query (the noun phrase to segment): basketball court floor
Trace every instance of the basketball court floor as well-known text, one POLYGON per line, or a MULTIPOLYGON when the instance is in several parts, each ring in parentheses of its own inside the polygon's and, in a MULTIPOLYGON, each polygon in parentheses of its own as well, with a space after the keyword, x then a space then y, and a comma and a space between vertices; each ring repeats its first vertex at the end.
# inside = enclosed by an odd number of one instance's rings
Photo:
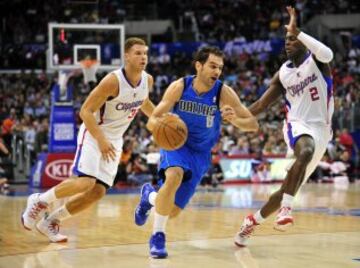
POLYGON ((247 248, 238 248, 233 243, 233 237, 240 225, 244 216, 257 210, 264 202, 270 193, 278 188, 280 184, 266 185, 230 185, 214 190, 200 188, 186 211, 176 219, 168 221, 167 234, 169 258, 164 260, 155 260, 148 257, 148 240, 152 225, 152 215, 145 226, 139 227, 133 223, 134 209, 139 199, 139 189, 135 188, 113 191, 95 206, 64 223, 61 231, 69 236, 69 242, 60 244, 49 243, 45 237, 37 233, 24 230, 20 222, 20 216, 26 202, 26 196, 31 192, 27 189, 19 189, 7 196, 0 195, 0 267, 16 268, 21 267, 88 267, 187 267, 222 267, 360 267, 360 183, 346 185, 324 184, 306 184, 296 199, 295 212, 295 225, 287 232, 279 232, 272 229, 273 217, 264 223, 256 232, 247 248))

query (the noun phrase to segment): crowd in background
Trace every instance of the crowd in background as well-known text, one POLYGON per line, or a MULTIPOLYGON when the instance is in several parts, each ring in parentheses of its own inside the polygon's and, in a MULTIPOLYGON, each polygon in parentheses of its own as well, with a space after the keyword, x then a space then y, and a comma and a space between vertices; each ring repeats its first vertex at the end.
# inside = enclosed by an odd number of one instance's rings
MULTIPOLYGON (((186 31, 198 33, 200 41, 214 41, 245 40, 249 41, 258 39, 262 40, 277 37, 282 37, 284 33, 283 26, 288 19, 288 15, 284 7, 284 1, 266 1, 224 0, 220 1, 210 0, 191 1, 187 0, 126 0, 122 1, 110 0, 76 1, 78 0, 44 2, 40 0, 27 1, 19 0, 0 2, 0 12, 2 19, 0 23, 0 68, 4 69, 15 68, 46 68, 46 59, 45 55, 49 22, 76 23, 98 23, 102 24, 123 23, 127 20, 163 19, 169 19, 173 21, 176 32, 186 31), (96 4, 79 4, 78 2, 92 2, 96 4)), ((299 13, 300 24, 310 19, 316 14, 353 13, 360 12, 360 3, 353 1, 298 0, 293 2, 299 13)), ((156 41, 173 41, 164 34, 164 40, 159 39, 156 41)))
MULTIPOLYGON (((94 6, 65 5, 63 1, 48 3, 36 0, 29 3, 23 1, 1 2, 10 12, 4 13, 5 8, 1 9, 2 16, 0 66, 4 68, 45 68, 45 45, 47 37, 47 23, 53 21, 78 23, 82 22, 111 23, 122 22, 127 14, 126 5, 121 6, 118 1, 108 0, 100 0, 101 4, 94 6), (25 16, 18 16, 19 12, 25 16)), ((178 29, 180 25, 176 18, 180 15, 192 13, 196 20, 203 41, 226 41, 236 39, 245 39, 250 40, 283 36, 282 26, 287 15, 280 9, 276 10, 274 6, 281 6, 283 1, 214 1, 210 0, 194 1, 167 0, 158 5, 157 13, 159 17, 173 19, 178 29), (242 16, 238 16, 240 9, 242 16)), ((38 152, 47 151, 48 137, 51 87, 57 80, 57 76, 44 73, 0 74, 0 114, 1 136, 0 143, 9 149, 13 134, 22 134, 34 161, 38 152)), ((333 120, 334 138, 329 147, 326 157, 328 162, 342 160, 354 168, 357 150, 353 139, 344 125, 349 119, 352 105, 360 102, 360 49, 350 47, 347 56, 333 62, 332 67, 334 82, 335 112, 333 120)), ((283 138, 282 127, 284 116, 284 103, 280 102, 259 117, 260 129, 258 133, 241 133, 229 125, 224 125, 219 143, 214 150, 217 155, 251 155, 260 153, 265 156, 270 155, 285 155, 286 145, 283 138)), ((260 97, 268 87, 272 76, 284 61, 284 57, 265 53, 251 54, 244 52, 237 57, 227 56, 222 79, 235 90, 247 107, 260 97)), ((142 176, 155 174, 158 150, 145 126, 146 118, 140 112, 130 127, 125 137, 124 153, 120 161, 119 178, 136 184, 144 180, 148 180, 153 176, 142 176)), ((191 59, 181 52, 170 55, 149 55, 148 72, 153 75, 155 83, 153 91, 150 96, 154 103, 158 103, 164 91, 171 81, 179 77, 192 73, 191 59)), ((311 1, 297 1, 296 7, 301 13, 301 20, 308 20, 315 14, 332 13, 359 12, 360 6, 356 1, 334 1, 313 0, 311 1)), ((77 111, 77 125, 81 123, 78 112, 90 89, 84 84, 81 77, 75 77, 69 81, 74 87, 74 106, 77 111)), ((98 73, 98 80, 103 77, 105 73, 98 73)), ((147 1, 156 4, 160 1, 147 1)), ((3 158, 8 154, 2 152, 3 158)))
MULTIPOLYGON (((50 105, 50 90, 57 77, 52 75, 29 73, 0 75, 0 116, 2 140, 9 149, 11 145, 11 136, 15 133, 22 133, 28 148, 32 153, 35 159, 38 153, 47 149, 50 105)), ((284 155, 287 148, 283 138, 282 126, 285 113, 283 107, 285 103, 279 102, 259 117, 260 123, 260 129, 258 133, 242 133, 230 125, 223 125, 221 138, 216 148, 217 154, 226 155, 249 155, 261 152, 264 156, 271 155, 284 155)), ((244 104, 248 106, 261 96, 265 91, 270 82, 271 76, 268 65, 279 66, 278 58, 270 58, 260 61, 256 54, 252 55, 245 54, 236 60, 227 58, 223 76, 224 81, 234 88, 244 104)), ((147 155, 154 152, 154 145, 151 135, 145 128, 146 118, 143 114, 139 113, 125 135, 126 147, 124 151, 128 156, 122 158, 122 164, 130 175, 132 172, 151 174, 149 167, 141 165, 143 161, 147 162, 147 155), (129 168, 134 171, 129 172, 129 168)), ((337 62, 333 68, 336 110, 345 110, 350 108, 352 103, 359 103, 360 99, 359 76, 359 66, 354 66, 349 62, 337 62)), ((182 75, 191 74, 191 60, 184 57, 180 54, 170 58, 169 62, 160 62, 154 57, 150 57, 148 70, 154 77, 154 87, 150 97, 155 103, 159 102, 164 91, 169 83, 182 75)), ((329 145, 329 158, 335 160, 340 158, 344 150, 349 152, 351 160, 355 154, 355 144, 347 129, 340 127, 339 117, 336 113, 333 120, 334 132, 333 143, 329 145)), ((74 87, 74 106, 77 112, 77 125, 80 126, 79 110, 90 89, 84 83, 80 75, 69 81, 74 87)), ((103 73, 97 78, 102 79, 103 73)))

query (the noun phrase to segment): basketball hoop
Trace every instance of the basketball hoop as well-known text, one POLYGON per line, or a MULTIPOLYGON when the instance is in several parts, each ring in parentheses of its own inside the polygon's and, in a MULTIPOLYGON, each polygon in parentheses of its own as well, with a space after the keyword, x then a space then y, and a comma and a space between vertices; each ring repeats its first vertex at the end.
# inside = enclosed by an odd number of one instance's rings
POLYGON ((84 81, 86 84, 90 82, 97 82, 96 76, 96 72, 99 66, 99 62, 96 60, 89 59, 85 59, 81 61, 80 62, 84 78, 84 81))

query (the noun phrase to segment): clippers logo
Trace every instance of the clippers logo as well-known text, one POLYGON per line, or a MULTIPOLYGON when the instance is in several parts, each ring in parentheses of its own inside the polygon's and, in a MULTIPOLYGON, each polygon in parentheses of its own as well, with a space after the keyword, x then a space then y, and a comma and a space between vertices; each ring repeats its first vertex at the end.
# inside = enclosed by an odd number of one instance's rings
POLYGON ((71 173, 71 165, 72 167, 73 160, 67 159, 60 159, 62 160, 57 160, 50 163, 46 166, 45 173, 48 176, 52 179, 61 181, 69 177, 71 173))
POLYGON ((124 111, 126 112, 134 108, 137 108, 141 106, 143 102, 143 100, 138 100, 140 101, 136 101, 128 103, 123 103, 121 102, 117 104, 115 108, 117 109, 115 110, 124 111))
POLYGON ((306 87, 311 83, 315 82, 318 78, 314 73, 301 81, 298 83, 294 85, 287 87, 287 89, 289 93, 292 97, 302 95, 304 92, 305 87, 306 87))

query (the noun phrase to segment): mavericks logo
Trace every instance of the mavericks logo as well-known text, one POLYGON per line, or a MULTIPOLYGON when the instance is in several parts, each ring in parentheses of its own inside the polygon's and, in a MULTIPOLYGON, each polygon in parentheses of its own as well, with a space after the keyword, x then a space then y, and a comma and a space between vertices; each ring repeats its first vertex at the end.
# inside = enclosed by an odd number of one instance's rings
POLYGON ((195 102, 191 101, 181 100, 179 102, 179 110, 182 111, 199 115, 206 116, 214 116, 217 109, 217 105, 209 105, 202 103, 195 102))

